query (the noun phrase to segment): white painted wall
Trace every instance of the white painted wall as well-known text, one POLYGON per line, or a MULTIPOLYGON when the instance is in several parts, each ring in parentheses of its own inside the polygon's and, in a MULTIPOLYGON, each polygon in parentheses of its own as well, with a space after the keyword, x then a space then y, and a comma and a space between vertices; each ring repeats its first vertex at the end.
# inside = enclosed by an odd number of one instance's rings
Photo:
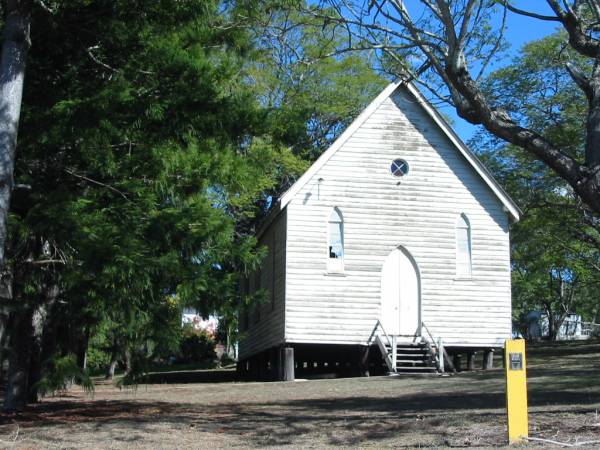
MULTIPOLYGON (((239 350, 239 359, 242 360, 256 353, 283 343, 284 337, 285 310, 284 306, 285 290, 286 232, 286 212, 282 211, 264 232, 259 240, 259 244, 268 248, 269 253, 263 261, 261 273, 261 287, 269 291, 267 301, 259 306, 259 320, 255 311, 250 310, 248 315, 249 321, 249 327, 243 332, 244 338, 240 341, 239 350)), ((251 292, 256 290, 255 279, 251 276, 250 285, 251 292)))
POLYGON ((511 333, 510 277, 508 219, 499 200, 409 93, 400 88, 394 96, 385 100, 331 158, 312 177, 287 205, 287 224, 285 338, 287 342, 360 344, 365 342, 381 314, 381 271, 385 259, 395 247, 402 246, 413 256, 421 274, 422 318, 435 337, 442 337, 447 345, 500 346, 511 333), (327 240, 328 218, 333 207, 338 207, 344 218, 344 273, 327 273, 327 240), (457 279, 455 226, 460 213, 466 214, 471 226, 472 254, 472 279, 457 279), (409 175, 400 179, 393 177, 388 170, 394 158, 404 158, 410 165, 409 175))

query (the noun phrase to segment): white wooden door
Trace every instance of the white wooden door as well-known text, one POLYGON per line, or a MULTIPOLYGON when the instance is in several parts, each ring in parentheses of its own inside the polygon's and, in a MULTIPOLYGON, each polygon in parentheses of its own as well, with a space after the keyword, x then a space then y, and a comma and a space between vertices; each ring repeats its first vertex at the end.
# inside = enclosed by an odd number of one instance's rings
POLYGON ((389 334, 410 337, 418 336, 419 332, 420 304, 420 298, 419 279, 416 266, 409 254, 404 249, 396 248, 387 257, 382 268, 381 293, 381 321, 385 330, 389 334))

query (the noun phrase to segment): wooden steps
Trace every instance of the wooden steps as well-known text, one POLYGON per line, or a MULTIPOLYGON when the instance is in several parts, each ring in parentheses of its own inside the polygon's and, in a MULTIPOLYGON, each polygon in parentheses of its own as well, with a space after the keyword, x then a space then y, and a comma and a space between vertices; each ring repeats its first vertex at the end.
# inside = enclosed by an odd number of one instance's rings
POLYGON ((434 374, 438 372, 434 356, 430 352, 430 348, 424 343, 413 343, 403 344, 397 343, 395 353, 390 343, 380 341, 380 351, 387 353, 384 357, 390 370, 390 374, 434 374), (395 356, 395 365, 393 360, 395 356))
POLYGON ((413 344, 397 344, 396 349, 396 373, 427 374, 437 373, 437 368, 434 359, 430 353, 428 348, 425 344, 419 343, 413 344))

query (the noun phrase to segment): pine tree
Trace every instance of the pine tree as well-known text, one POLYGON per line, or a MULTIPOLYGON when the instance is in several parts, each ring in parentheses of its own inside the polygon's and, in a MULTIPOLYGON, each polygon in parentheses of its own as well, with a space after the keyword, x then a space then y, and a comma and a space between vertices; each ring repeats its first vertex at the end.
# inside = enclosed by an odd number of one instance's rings
POLYGON ((155 337, 171 296, 208 305, 226 301, 236 282, 233 269, 254 263, 257 254, 253 238, 236 234, 236 220, 254 214, 255 199, 276 182, 276 177, 294 158, 275 144, 265 130, 265 112, 246 80, 245 62, 254 52, 244 29, 233 25, 236 5, 215 1, 99 1, 77 0, 55 4, 54 14, 34 14, 33 41, 23 107, 21 153, 16 170, 17 183, 22 187, 16 195, 11 220, 10 262, 5 280, 12 280, 12 323, 25 326, 11 328, 11 358, 5 410, 21 409, 31 388, 50 366, 30 374, 31 360, 52 361, 48 354, 41 355, 40 348, 47 347, 52 354, 83 356, 90 333, 109 311, 119 311, 113 318, 125 331, 130 346, 155 337))

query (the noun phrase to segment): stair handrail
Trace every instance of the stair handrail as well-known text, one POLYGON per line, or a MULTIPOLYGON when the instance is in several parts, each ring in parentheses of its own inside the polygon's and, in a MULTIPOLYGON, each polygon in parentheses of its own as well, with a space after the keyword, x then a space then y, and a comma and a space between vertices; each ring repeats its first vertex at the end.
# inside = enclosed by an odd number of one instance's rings
POLYGON ((377 328, 380 328, 383 333, 383 334, 385 337, 388 345, 392 346, 392 341, 386 332, 383 326, 383 325, 379 319, 377 319, 377 320, 374 332, 376 332, 377 328))
POLYGON ((424 322, 421 322, 422 326, 428 334, 431 344, 429 344, 436 348, 436 353, 435 358, 440 372, 444 372, 444 365, 447 364, 452 372, 456 372, 454 365, 450 359, 448 354, 445 348, 441 343, 441 338, 439 345, 429 330, 424 322))
POLYGON ((433 336, 424 322, 421 322, 422 327, 424 328, 428 335, 430 340, 433 345, 433 346, 437 347, 436 344, 436 342, 433 336))
POLYGON ((388 345, 391 345, 391 341, 379 319, 377 319, 375 326, 370 336, 367 341, 368 346, 370 344, 377 333, 377 329, 380 328, 387 341, 388 345))
POLYGON ((386 364, 391 372, 395 372, 395 361, 392 357, 394 353, 394 343, 388 335, 379 319, 377 319, 375 326, 367 342, 369 345, 374 337, 376 342, 379 347, 386 364), (392 356, 388 352, 382 339, 381 334, 386 338, 387 344, 392 352, 392 356), (377 329, 381 329, 381 333, 377 333, 377 329))
POLYGON ((396 372, 396 342, 394 338, 390 339, 381 322, 378 318, 373 331, 375 335, 375 339, 387 366, 390 372, 396 372), (380 328, 385 338, 389 347, 389 353, 381 337, 381 333, 377 334, 377 328, 380 328))
POLYGON ((439 372, 443 372, 443 366, 442 368, 443 360, 443 356, 441 353, 443 352, 443 348, 441 349, 437 342, 428 328, 424 322, 421 322, 422 327, 424 328, 429 338, 430 339, 426 339, 426 343, 431 349, 435 350, 433 353, 435 361, 437 367, 439 372))

